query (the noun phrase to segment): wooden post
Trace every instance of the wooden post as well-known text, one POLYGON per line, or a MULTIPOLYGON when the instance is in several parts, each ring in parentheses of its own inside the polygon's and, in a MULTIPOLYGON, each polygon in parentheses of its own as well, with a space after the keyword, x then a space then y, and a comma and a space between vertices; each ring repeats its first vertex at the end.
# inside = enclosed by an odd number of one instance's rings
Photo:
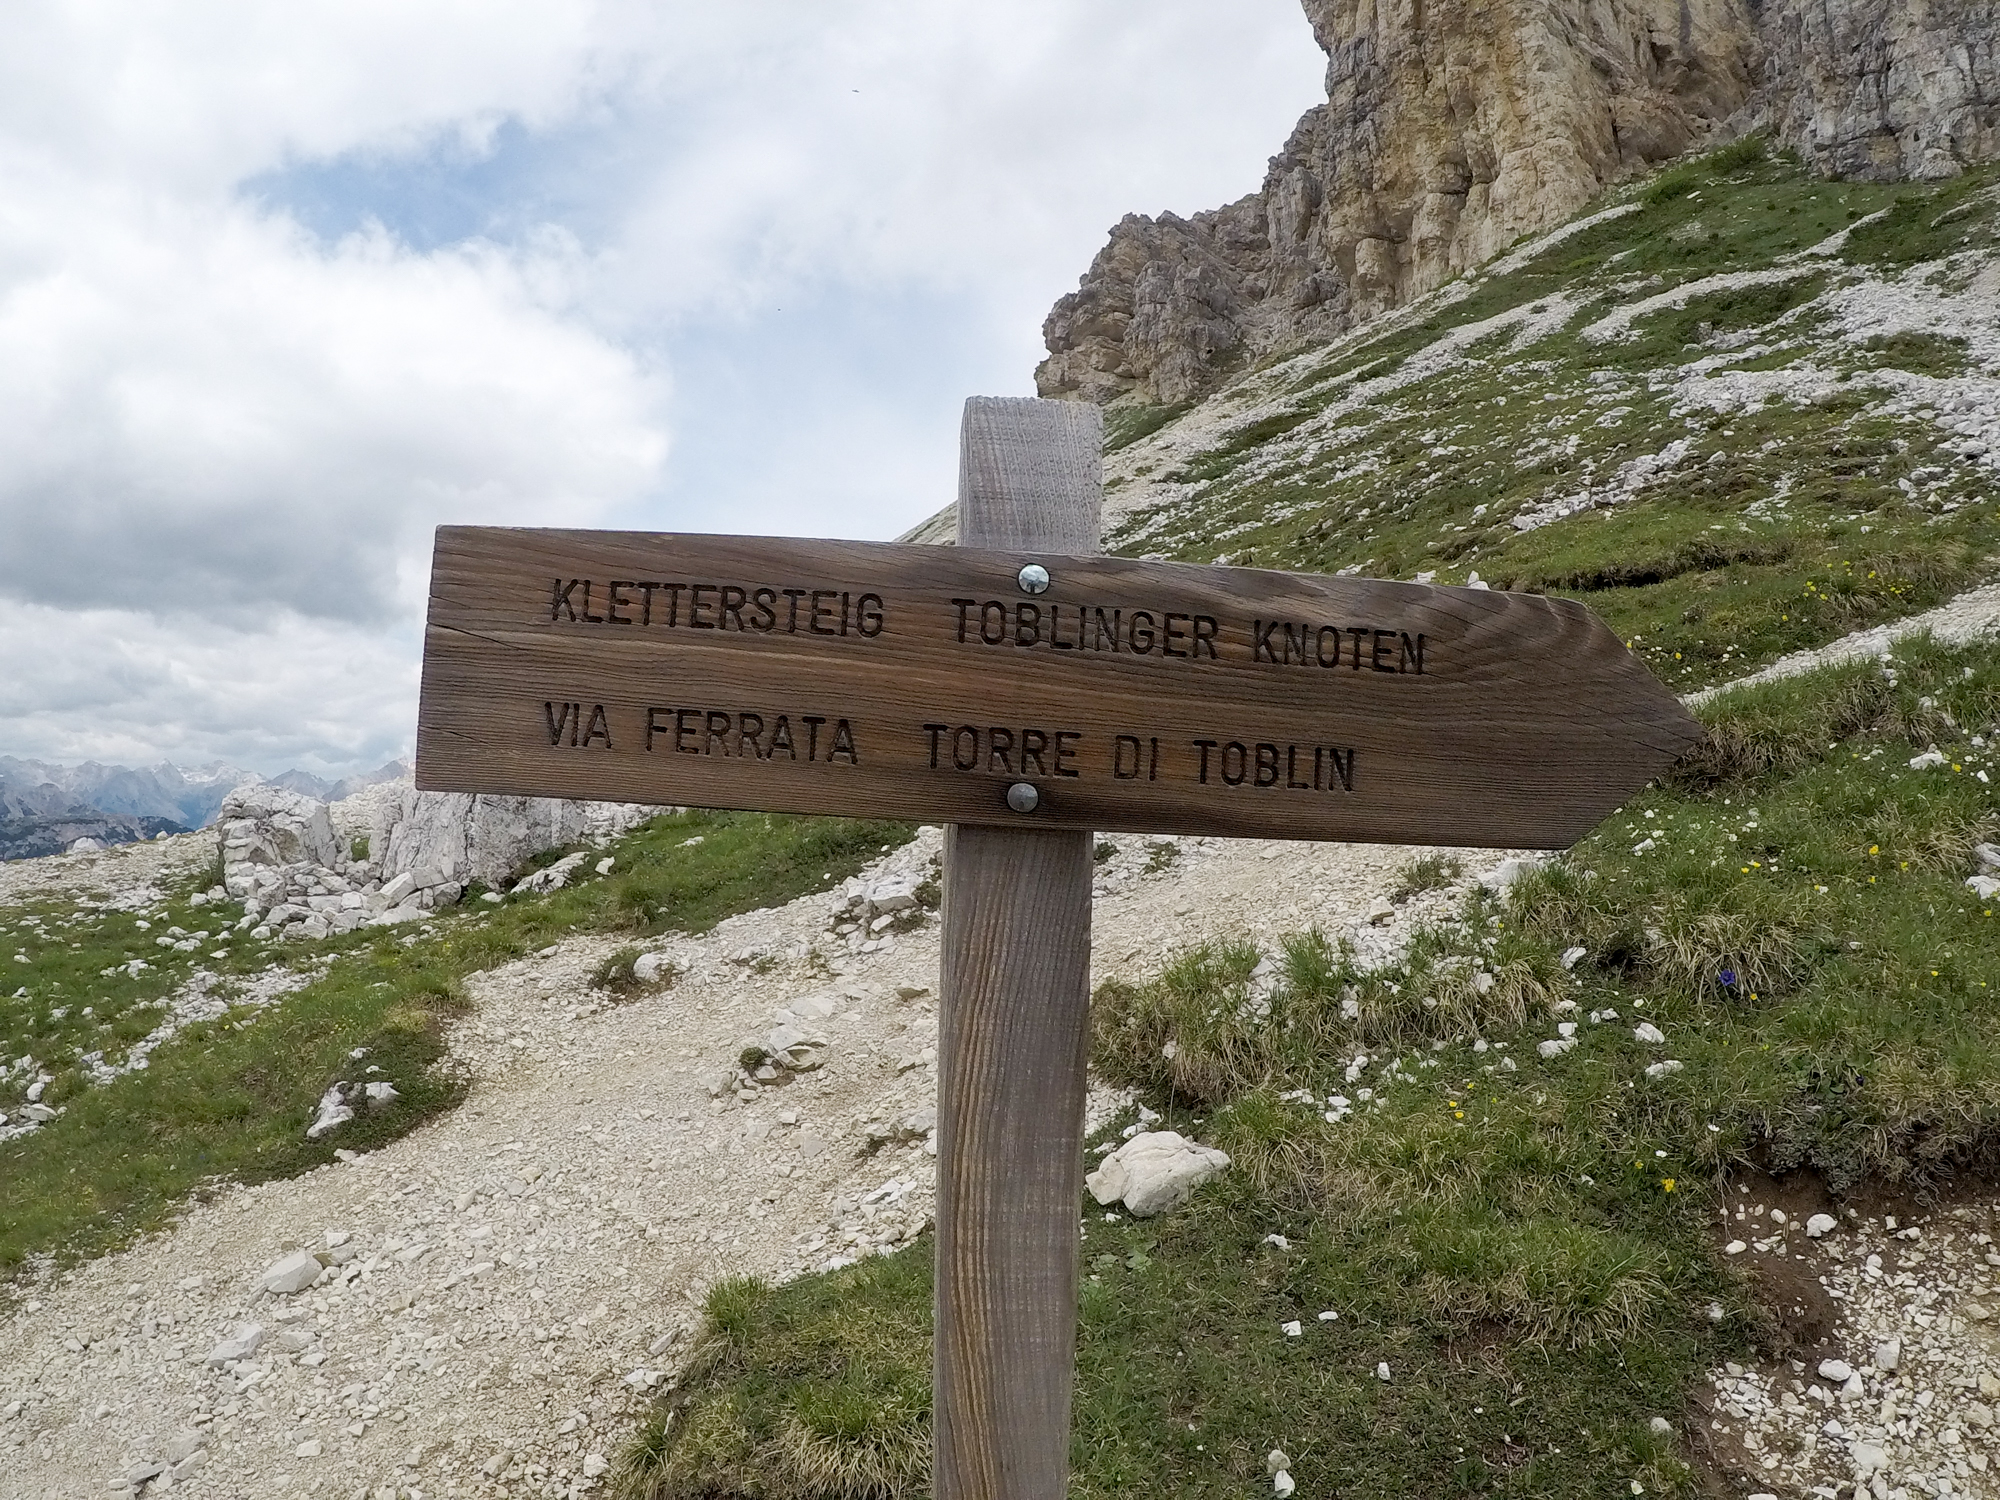
MULTIPOLYGON (((940 1041, 933 1493, 937 1500, 1061 1500, 1066 1495, 1080 1254, 1081 1140, 1085 1087, 1093 834, 1035 828, 1029 812, 1018 827, 951 826, 946 839, 940 1041)), ((973 399, 965 407, 957 526, 959 544, 1034 553, 1089 554, 1099 550, 1101 416, 1093 405, 1028 399, 973 399)))

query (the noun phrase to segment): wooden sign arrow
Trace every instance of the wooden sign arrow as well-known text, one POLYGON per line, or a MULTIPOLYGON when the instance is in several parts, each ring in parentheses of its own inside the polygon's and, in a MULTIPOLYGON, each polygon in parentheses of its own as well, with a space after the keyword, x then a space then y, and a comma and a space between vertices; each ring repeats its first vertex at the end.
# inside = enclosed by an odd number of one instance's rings
POLYGON ((1538 595, 1093 556, 734 536, 452 527, 437 531, 415 772, 419 787, 992 825, 1523 848, 1571 844, 1699 736, 1700 726, 1590 610, 1538 595))

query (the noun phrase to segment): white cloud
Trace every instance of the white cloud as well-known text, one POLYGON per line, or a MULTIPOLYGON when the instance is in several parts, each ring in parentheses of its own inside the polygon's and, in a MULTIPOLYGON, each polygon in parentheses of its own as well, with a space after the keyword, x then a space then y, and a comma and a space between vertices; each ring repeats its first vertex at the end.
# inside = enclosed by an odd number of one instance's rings
POLYGON ((0 682, 0 754, 33 747, 39 759, 147 765, 167 758, 187 767, 217 760, 274 771, 296 765, 314 771, 372 767, 409 750, 417 685, 416 642, 410 632, 366 633, 277 610, 247 630, 171 615, 74 605, 15 605, 0 615, 0 660, 10 665, 0 682))
POLYGON ((322 4, 213 0, 138 9, 76 2, 23 7, 0 54, 0 733, 0 751, 51 758, 228 758, 269 770, 314 758, 331 769, 371 763, 409 739, 429 528, 443 520, 892 535, 949 496, 960 397, 1029 389, 1041 318, 1126 210, 1197 209, 1245 192, 1314 90, 1321 63, 1294 0, 1035 0, 1012 3, 629 0, 343 0, 322 4), (440 242, 417 222, 456 194, 489 238, 440 242))

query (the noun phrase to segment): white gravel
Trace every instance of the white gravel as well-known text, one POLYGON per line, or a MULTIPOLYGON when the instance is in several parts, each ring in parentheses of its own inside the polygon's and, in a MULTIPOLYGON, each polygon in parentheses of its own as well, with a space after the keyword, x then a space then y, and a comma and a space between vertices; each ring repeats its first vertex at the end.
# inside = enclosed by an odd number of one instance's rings
POLYGON ((1799 1223, 1778 1226, 1751 1216, 1752 1250, 1805 1264, 1835 1308, 1833 1332, 1818 1355, 1745 1369, 1733 1364, 1711 1372, 1710 1436, 1719 1456, 1771 1492, 1792 1496, 1925 1500, 1941 1495, 2000 1496, 2000 1434, 1994 1418, 2000 1403, 2000 1255, 1994 1249, 1995 1205, 1980 1202, 1918 1217, 1844 1217, 1840 1228, 1815 1241, 1799 1223))
MULTIPOLYGON (((11 1313, 0 1353, 0 1498, 91 1496, 162 1463, 171 1489, 237 1500, 283 1495, 568 1496, 592 1491, 674 1361, 707 1289, 722 1275, 783 1278, 903 1242, 929 1222, 935 1173, 929 1143, 914 1134, 868 1154, 865 1126, 934 1109, 937 947, 935 919, 865 955, 828 929, 838 897, 824 894, 729 920, 707 935, 655 944, 683 973, 674 987, 608 1007, 587 976, 617 939, 580 938, 472 981, 476 1013, 453 1029, 452 1053, 472 1070, 471 1095, 459 1109, 382 1150, 290 1181, 224 1190, 168 1232, 39 1287, 11 1313), (737 1055, 804 996, 831 1001, 825 1066, 737 1099, 737 1055), (283 1298, 258 1289, 265 1271, 298 1247, 336 1261, 318 1287, 283 1298), (265 1335, 247 1360, 212 1365, 217 1343, 254 1322, 265 1335)), ((1190 938, 1242 935, 1264 943, 1315 922, 1381 953, 1449 897, 1433 894, 1372 925, 1367 914, 1414 850, 1184 839, 1166 868, 1148 874, 1156 841, 1117 837, 1118 856, 1098 868, 1096 976, 1145 973, 1190 938)), ((935 831, 884 861, 886 873, 906 873, 936 852, 935 831)), ((1473 871, 1500 858, 1485 850, 1464 856, 1473 871)))

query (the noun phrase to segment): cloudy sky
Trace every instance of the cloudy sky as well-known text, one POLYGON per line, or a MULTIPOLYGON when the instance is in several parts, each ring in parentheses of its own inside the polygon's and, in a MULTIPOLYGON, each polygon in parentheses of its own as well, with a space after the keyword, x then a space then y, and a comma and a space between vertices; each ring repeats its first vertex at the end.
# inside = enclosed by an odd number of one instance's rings
POLYGON ((0 80, 0 752, 53 760, 209 762, 337 774, 407 752, 412 735, 429 533, 440 522, 616 526, 892 538, 952 496, 958 405, 967 394, 1032 394, 1041 320, 1124 212, 1195 211, 1252 191, 1298 115, 1320 99, 1324 61, 1294 0, 286 0, 27 0, 10 8, 0 80))

